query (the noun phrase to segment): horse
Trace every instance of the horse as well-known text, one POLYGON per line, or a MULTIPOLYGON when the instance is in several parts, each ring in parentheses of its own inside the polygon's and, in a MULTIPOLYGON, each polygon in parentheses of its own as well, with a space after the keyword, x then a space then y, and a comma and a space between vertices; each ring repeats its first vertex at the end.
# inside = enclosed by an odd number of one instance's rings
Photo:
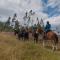
POLYGON ((29 32, 27 31, 25 31, 24 39, 27 40, 29 40, 29 32))
POLYGON ((23 32, 21 30, 17 35, 19 40, 22 39, 23 41, 23 32))
POLYGON ((24 41, 27 40, 29 40, 29 32, 28 31, 24 29, 25 30, 21 30, 18 34, 18 38, 20 41, 21 37, 23 41, 24 39, 24 41))
POLYGON ((18 32, 15 28, 14 31, 14 35, 16 35, 20 32, 19 31, 18 32))
POLYGON ((14 35, 16 35, 21 31, 19 29, 14 29, 14 35))
POLYGON ((52 46, 53 48, 51 49, 55 50, 56 49, 57 50, 58 38, 57 34, 52 31, 51 30, 46 33, 43 29, 39 29, 37 30, 43 37, 42 41, 43 39, 43 48, 45 46, 45 42, 49 40, 52 42, 52 46))
POLYGON ((34 42, 38 43, 38 38, 39 34, 37 30, 34 30, 32 33, 33 39, 34 37, 34 42))

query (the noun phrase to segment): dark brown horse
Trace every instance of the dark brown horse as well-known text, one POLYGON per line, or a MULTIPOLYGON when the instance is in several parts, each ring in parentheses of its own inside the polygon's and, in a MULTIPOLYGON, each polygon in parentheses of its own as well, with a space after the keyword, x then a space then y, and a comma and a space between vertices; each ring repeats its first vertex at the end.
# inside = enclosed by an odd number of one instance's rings
POLYGON ((37 30, 41 35, 42 33, 43 39, 43 48, 45 46, 45 42, 49 40, 53 43, 52 44, 53 50, 57 49, 58 39, 58 38, 57 34, 52 31, 47 32, 47 34, 44 30, 40 29, 37 29, 37 30))
POLYGON ((38 31, 34 31, 33 30, 32 35, 34 39, 34 42, 38 43, 38 39, 39 35, 38 31))
POLYGON ((24 41, 27 40, 29 40, 29 31, 26 29, 22 30, 18 33, 18 37, 19 41, 21 37, 23 41, 24 39, 24 41))

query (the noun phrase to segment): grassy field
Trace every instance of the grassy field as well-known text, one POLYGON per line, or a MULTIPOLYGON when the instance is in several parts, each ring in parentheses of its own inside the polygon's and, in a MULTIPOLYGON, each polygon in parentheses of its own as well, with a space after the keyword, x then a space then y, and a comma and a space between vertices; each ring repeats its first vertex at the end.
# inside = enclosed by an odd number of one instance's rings
POLYGON ((58 51, 52 52, 51 48, 50 50, 45 48, 42 48, 41 44, 37 43, 39 44, 34 44, 34 42, 32 41, 28 41, 30 42, 26 41, 26 42, 17 40, 15 36, 13 34, 5 33, 0 33, 0 60, 60 60, 60 51, 58 51))

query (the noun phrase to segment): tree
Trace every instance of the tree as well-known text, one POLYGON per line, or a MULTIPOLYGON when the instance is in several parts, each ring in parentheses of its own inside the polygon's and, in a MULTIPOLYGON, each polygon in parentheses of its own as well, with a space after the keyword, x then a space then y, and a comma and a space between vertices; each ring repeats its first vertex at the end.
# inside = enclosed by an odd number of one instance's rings
POLYGON ((44 29, 44 23, 42 17, 40 23, 40 24, 43 29, 44 29))
POLYGON ((24 18, 23 16, 24 21, 24 25, 29 27, 29 26, 32 22, 32 16, 34 16, 35 12, 34 13, 31 9, 29 12, 26 12, 24 18))
POLYGON ((17 16, 17 14, 15 13, 12 19, 12 23, 13 22, 16 20, 17 16))
POLYGON ((3 31, 4 29, 4 25, 5 23, 0 21, 0 31, 3 31))
POLYGON ((32 12, 34 11, 30 10, 29 12, 32 16, 32 12))
POLYGON ((4 29, 3 27, 4 31, 12 31, 12 27, 10 26, 11 22, 10 24, 11 17, 9 15, 8 19, 4 24, 4 29))
POLYGON ((9 27, 10 23, 11 17, 9 17, 6 23, 9 27))
POLYGON ((34 10, 30 10, 29 13, 30 15, 34 15, 36 13, 32 11, 34 10))
POLYGON ((31 17, 28 17, 27 25, 29 28, 29 25, 31 17))
POLYGON ((38 20, 37 27, 37 28, 41 28, 41 25, 40 25, 38 17, 37 18, 37 22, 38 20))
POLYGON ((15 27, 15 23, 17 16, 16 12, 13 16, 12 20, 12 24, 11 25, 14 30, 15 27))
POLYGON ((19 29, 19 21, 17 19, 15 22, 15 28, 16 30, 19 29))
POLYGON ((27 13, 28 15, 27 11, 25 14, 27 18, 27 15, 28 17, 27 13))
POLYGON ((10 22, 11 18, 9 15, 7 22, 6 20, 5 26, 8 27, 10 26, 10 22))

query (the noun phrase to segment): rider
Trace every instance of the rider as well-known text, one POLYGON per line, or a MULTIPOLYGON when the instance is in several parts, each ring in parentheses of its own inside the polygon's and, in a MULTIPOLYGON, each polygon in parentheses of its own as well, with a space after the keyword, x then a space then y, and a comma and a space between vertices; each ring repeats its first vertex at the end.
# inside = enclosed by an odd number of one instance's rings
POLYGON ((48 20, 45 28, 45 31, 46 33, 50 31, 51 31, 51 25, 48 20))

